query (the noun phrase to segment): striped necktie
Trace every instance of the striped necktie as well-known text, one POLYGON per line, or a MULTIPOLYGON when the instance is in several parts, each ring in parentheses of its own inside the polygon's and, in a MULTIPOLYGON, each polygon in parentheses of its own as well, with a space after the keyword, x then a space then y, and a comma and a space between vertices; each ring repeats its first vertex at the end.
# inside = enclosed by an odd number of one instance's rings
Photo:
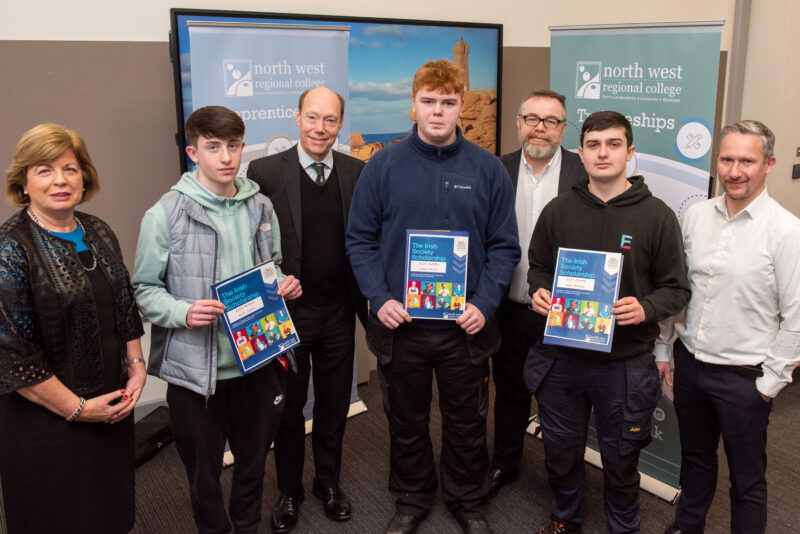
POLYGON ((326 181, 324 171, 325 167, 324 163, 320 162, 314 162, 312 165, 317 174, 315 181, 316 184, 320 186, 324 185, 326 181))

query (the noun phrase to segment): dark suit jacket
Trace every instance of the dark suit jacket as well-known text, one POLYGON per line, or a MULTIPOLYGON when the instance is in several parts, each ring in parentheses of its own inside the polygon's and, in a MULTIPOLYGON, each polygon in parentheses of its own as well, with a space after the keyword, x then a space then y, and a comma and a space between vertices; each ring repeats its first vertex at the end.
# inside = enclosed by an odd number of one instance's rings
MULTIPOLYGON (((588 175, 583 164, 578 155, 561 147, 562 160, 558 186, 558 193, 559 195, 571 188, 576 183, 580 180, 588 180, 588 175)), ((518 175, 522 153, 521 149, 514 152, 503 155, 500 158, 510 176, 513 186, 516 191, 518 180, 518 175)))
MULTIPOLYGON (((254 160, 249 166, 246 176, 258 184, 262 193, 271 199, 280 225, 282 262, 281 269, 285 274, 300 278, 302 261, 302 210, 298 152, 296 146, 283 152, 254 160)), ((365 162, 339 152, 333 151, 334 167, 337 173, 341 195, 344 225, 346 231, 351 199, 357 181, 365 162)), ((365 325, 367 316, 366 301, 361 294, 352 271, 348 268, 348 282, 351 298, 360 321, 365 325)))

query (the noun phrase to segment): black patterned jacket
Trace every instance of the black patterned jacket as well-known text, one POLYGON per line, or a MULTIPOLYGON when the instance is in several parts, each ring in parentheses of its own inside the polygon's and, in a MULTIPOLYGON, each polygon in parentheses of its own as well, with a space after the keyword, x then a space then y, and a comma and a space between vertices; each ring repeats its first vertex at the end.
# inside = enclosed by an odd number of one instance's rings
MULTIPOLYGON (((114 297, 113 310, 97 309, 89 279, 73 243, 57 237, 35 224, 23 209, 0 226, 0 395, 42 382, 54 375, 76 394, 84 396, 101 388, 103 380, 103 365, 99 321, 100 313, 113 313, 116 319, 119 358, 126 358, 126 342, 142 336, 143 329, 117 239, 107 224, 92 215, 75 212, 85 229, 85 243, 97 259, 98 265, 111 284, 114 297)), ((128 372, 123 364, 122 375, 128 372)))

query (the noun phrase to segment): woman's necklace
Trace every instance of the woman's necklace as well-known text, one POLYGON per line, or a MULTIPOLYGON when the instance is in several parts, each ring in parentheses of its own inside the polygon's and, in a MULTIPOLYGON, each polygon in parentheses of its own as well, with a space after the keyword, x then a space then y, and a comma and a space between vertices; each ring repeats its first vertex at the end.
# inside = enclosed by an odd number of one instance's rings
MULTIPOLYGON (((38 218, 30 207, 26 210, 35 223, 36 223, 42 228, 49 232, 51 232, 38 218)), ((97 260, 92 250, 87 246, 93 260, 91 267, 87 267, 82 264, 83 268, 87 271, 93 271, 97 266, 97 260)), ((74 215, 73 216, 74 219, 81 231, 84 237, 86 234, 85 229, 80 220, 74 215)))

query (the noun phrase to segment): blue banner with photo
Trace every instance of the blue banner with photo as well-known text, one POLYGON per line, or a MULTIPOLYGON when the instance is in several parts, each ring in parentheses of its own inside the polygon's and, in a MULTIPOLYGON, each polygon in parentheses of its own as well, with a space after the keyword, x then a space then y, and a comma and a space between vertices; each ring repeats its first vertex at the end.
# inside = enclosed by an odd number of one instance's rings
MULTIPOLYGON (((282 24, 189 21, 188 25, 191 50, 191 94, 193 109, 209 105, 221 105, 231 109, 241 116, 246 125, 245 144, 240 175, 245 175, 250 160, 285 150, 296 143, 299 135, 295 119, 300 95, 306 90, 325 85, 348 100, 348 58, 349 28, 339 26, 317 26, 282 24)), ((350 126, 346 107, 342 127, 334 149, 349 153, 350 126)))
MULTIPOLYGON (((179 120, 182 124, 195 108, 192 92, 193 80, 192 65, 195 61, 190 29, 206 24, 242 26, 252 24, 300 28, 339 29, 348 33, 347 58, 344 67, 335 73, 347 75, 349 95, 330 86, 345 96, 347 119, 337 150, 344 151, 364 161, 389 144, 406 136, 414 122, 410 109, 412 78, 417 69, 428 60, 451 59, 465 71, 464 105, 459 123, 466 139, 492 152, 498 152, 497 117, 499 113, 499 55, 502 44, 502 25, 467 23, 459 25, 434 21, 405 21, 389 19, 368 19, 300 15, 292 16, 270 13, 254 13, 173 9, 172 31, 174 40, 173 59, 179 79, 179 120)), ((319 63, 320 53, 327 52, 326 47, 314 46, 309 64, 319 63)), ((271 152, 288 143, 285 137, 277 137, 268 145, 271 152)), ((242 68, 232 64, 231 75, 238 69, 237 80, 244 76, 242 68)), ((245 148, 245 163, 252 159, 245 148)), ((327 66, 325 75, 330 75, 332 67, 327 66)), ((236 59, 240 57, 233 55, 227 59, 236 59)))

